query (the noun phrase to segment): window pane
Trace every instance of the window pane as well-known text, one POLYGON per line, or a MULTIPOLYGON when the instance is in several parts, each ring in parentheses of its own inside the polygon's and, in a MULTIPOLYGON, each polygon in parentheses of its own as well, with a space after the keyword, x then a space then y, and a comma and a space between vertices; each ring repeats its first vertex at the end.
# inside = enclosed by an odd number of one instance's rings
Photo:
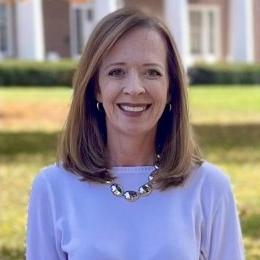
POLYGON ((7 50, 7 21, 6 6, 4 4, 0 4, 0 52, 6 52, 7 50))
POLYGON ((209 50, 208 50, 210 54, 214 54, 216 50, 215 41, 216 41, 215 36, 215 17, 213 12, 211 11, 209 11, 208 14, 209 31, 208 40, 209 38, 209 50))
POLYGON ((87 9, 86 12, 86 17, 88 21, 93 21, 94 18, 93 11, 92 9, 87 9))
POLYGON ((202 52, 202 16, 201 12, 197 11, 190 11, 190 40, 191 46, 190 44, 192 54, 201 54, 202 52))
POLYGON ((81 11, 80 9, 76 9, 75 11, 76 21, 76 34, 77 42, 76 40, 77 44, 77 53, 80 54, 81 54, 82 50, 83 35, 82 34, 82 26, 81 11))

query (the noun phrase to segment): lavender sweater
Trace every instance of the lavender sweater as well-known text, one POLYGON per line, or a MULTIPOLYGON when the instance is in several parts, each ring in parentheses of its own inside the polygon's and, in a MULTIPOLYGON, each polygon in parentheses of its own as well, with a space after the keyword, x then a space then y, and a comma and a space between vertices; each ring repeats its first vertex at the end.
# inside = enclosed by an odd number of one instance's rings
MULTIPOLYGON (((217 168, 205 161, 202 166, 193 171, 190 178, 186 181, 185 185, 177 188, 172 188, 163 192, 155 190, 152 194, 135 202, 129 202, 112 194, 108 185, 81 182, 78 177, 55 165, 45 168, 35 177, 30 197, 28 212, 27 249, 26 256, 27 260, 56 260, 60 259, 79 260, 215 260, 239 260, 244 259, 240 226, 234 199, 228 178, 217 168)), ((154 169, 151 165, 141 167, 113 167, 113 174, 118 177, 118 183, 126 190, 137 190, 139 186, 146 182, 149 173, 154 169)))

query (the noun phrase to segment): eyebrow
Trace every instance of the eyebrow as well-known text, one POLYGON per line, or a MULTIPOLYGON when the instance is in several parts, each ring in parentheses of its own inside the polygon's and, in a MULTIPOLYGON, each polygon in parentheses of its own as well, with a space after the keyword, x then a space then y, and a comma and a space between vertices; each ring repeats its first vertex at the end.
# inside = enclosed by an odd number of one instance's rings
MULTIPOLYGON (((115 63, 111 63, 107 65, 106 65, 104 69, 106 69, 112 66, 122 66, 126 64, 127 63, 121 62, 117 62, 115 63)), ((145 67, 155 66, 156 67, 160 67, 158 68, 164 69, 164 66, 160 65, 162 64, 154 63, 147 63, 143 64, 145 67)))
POLYGON ((162 69, 164 69, 164 66, 160 65, 162 64, 154 63, 147 63, 143 65, 147 67, 150 66, 154 66, 158 67, 162 69))
POLYGON ((126 64, 122 62, 117 62, 115 63, 111 63, 107 65, 106 65, 104 69, 106 69, 112 66, 121 66, 126 64))

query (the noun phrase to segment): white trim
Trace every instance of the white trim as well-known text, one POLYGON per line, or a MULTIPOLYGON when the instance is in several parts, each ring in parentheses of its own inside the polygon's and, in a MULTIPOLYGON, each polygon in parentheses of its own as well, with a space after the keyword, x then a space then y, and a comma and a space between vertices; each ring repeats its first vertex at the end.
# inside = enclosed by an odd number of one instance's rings
POLYGON ((230 61, 235 62, 254 62, 255 58, 254 39, 254 20, 253 22, 254 17, 253 6, 252 0, 230 0, 230 39, 230 53, 229 57, 230 61))
POLYGON ((103 17, 112 12, 118 9, 118 5, 121 4, 120 1, 116 0, 96 0, 94 1, 95 9, 95 23, 98 23, 103 17))
POLYGON ((45 47, 43 27, 42 0, 34 0, 20 1, 16 0, 16 9, 17 17, 16 21, 17 35, 17 45, 18 57, 22 59, 36 60, 41 61, 39 60, 44 60, 45 52, 45 47))
POLYGON ((190 48, 189 50, 189 54, 191 62, 192 63, 196 62, 197 61, 205 61, 210 63, 218 61, 221 57, 221 24, 221 15, 220 8, 218 5, 212 4, 190 4, 189 3, 188 8, 189 13, 192 11, 197 11, 201 13, 202 13, 202 26, 205 26, 202 30, 202 54, 198 55, 192 54, 190 48), (209 48, 209 40, 205 37, 208 37, 209 33, 209 25, 207 21, 206 20, 206 16, 209 12, 213 12, 214 13, 215 25, 215 34, 214 32, 215 41, 216 45, 215 46, 216 49, 215 54, 211 54, 208 52, 209 48))
MULTIPOLYGON (((249 5, 251 9, 251 15, 248 16, 252 18, 248 20, 249 24, 249 28, 251 28, 251 56, 252 54, 251 58, 251 62, 255 62, 256 58, 255 40, 255 13, 253 9, 254 4, 251 0, 249 4, 249 5)), ((259 2, 258 3, 259 5, 259 2)))
POLYGON ((174 38, 182 61, 185 69, 187 69, 187 66, 190 65, 189 54, 189 42, 190 44, 189 35, 189 23, 188 0, 164 0, 163 5, 164 3, 164 11, 165 19, 168 25, 169 29, 172 34, 174 38))

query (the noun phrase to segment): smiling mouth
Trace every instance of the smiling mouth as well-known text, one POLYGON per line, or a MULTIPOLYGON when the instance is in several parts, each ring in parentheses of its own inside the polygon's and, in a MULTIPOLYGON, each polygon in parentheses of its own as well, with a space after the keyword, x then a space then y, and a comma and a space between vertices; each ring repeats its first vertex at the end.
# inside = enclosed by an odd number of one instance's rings
POLYGON ((152 104, 118 104, 119 108, 124 111, 127 112, 142 112, 148 109, 151 105, 152 104))

